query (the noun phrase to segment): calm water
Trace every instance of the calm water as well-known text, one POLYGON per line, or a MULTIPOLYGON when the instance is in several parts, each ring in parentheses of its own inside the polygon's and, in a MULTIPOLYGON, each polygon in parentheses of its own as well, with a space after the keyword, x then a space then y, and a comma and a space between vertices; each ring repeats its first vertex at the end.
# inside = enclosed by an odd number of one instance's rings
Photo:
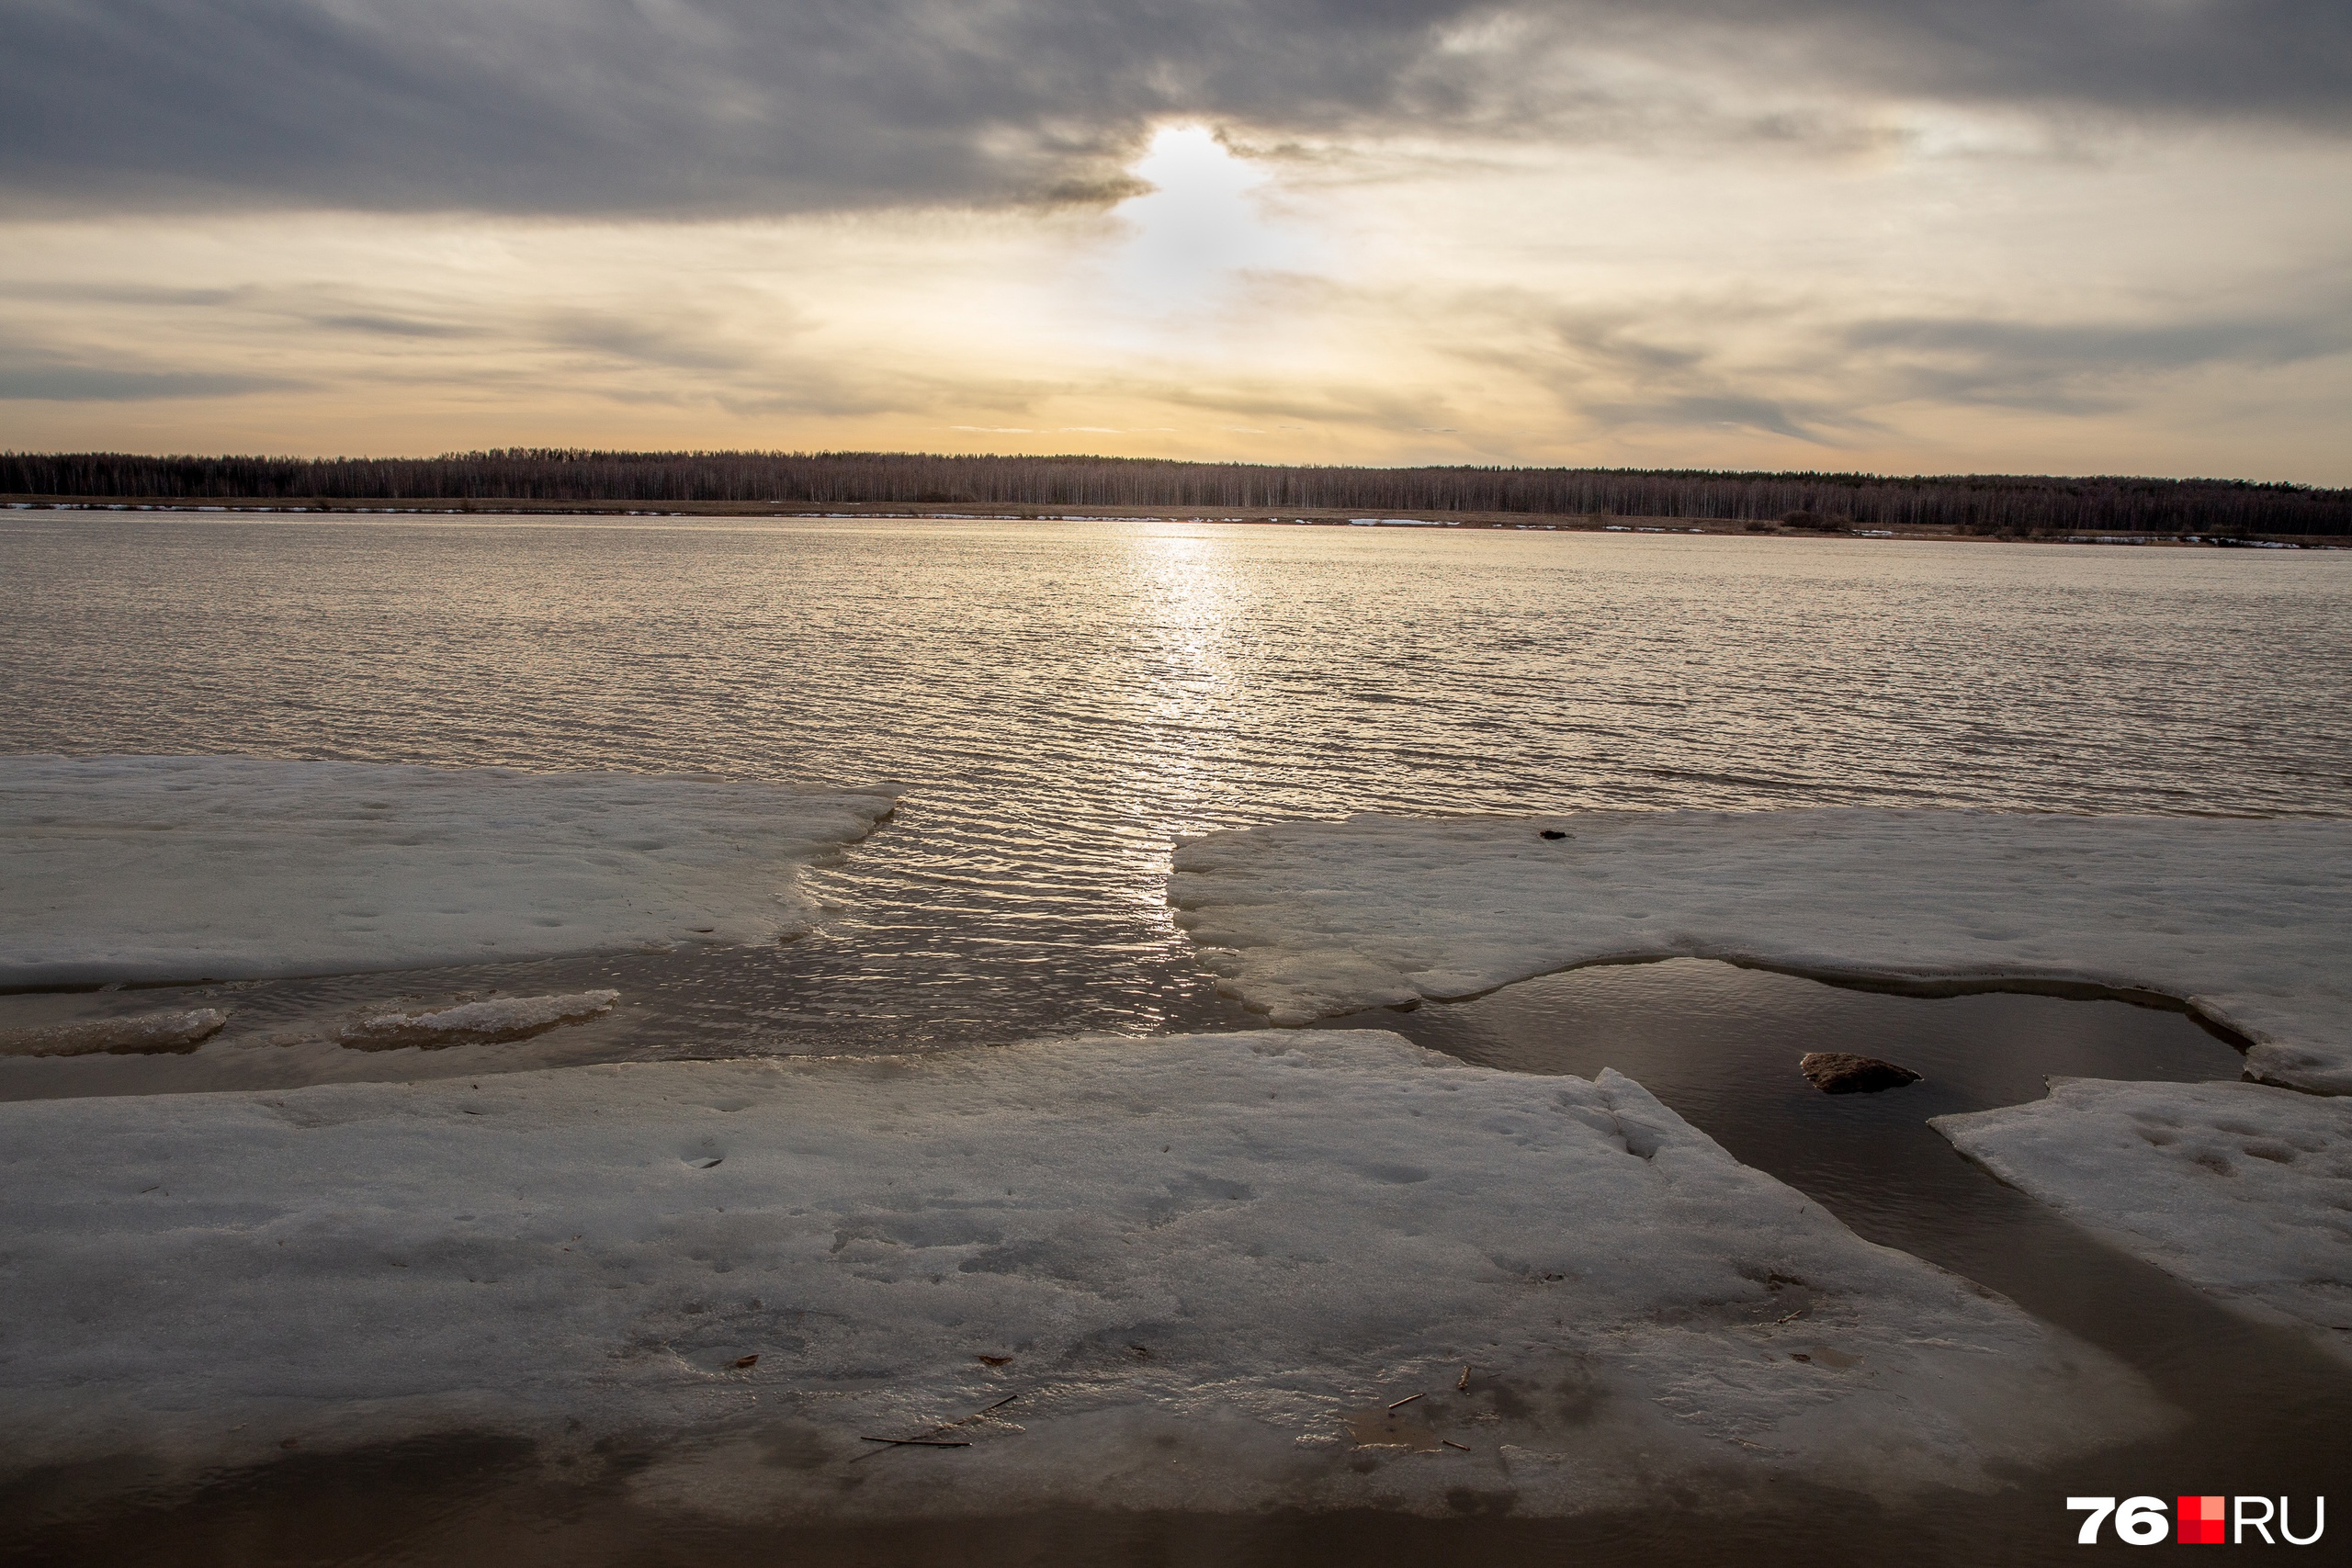
MULTIPOLYGON (((201 751, 551 768, 708 770, 768 779, 907 784, 898 820, 816 882, 833 908, 817 936, 779 949, 598 959, 233 987, 232 1032, 192 1057, 0 1063, 0 1097, 176 1089, 417 1073, 418 1061, 269 1043, 362 1001, 613 983, 628 995, 613 1021, 521 1045, 435 1054, 429 1072, 630 1056, 909 1048, 1064 1032, 1248 1026, 1202 979, 1163 904, 1170 836, 1287 818, 1615 807, 1885 803, 2136 812, 2352 814, 2352 555, 1111 524, 205 519, 0 516, 0 751, 201 751)), ((968 1536, 731 1537, 628 1516, 606 1489, 544 1486, 519 1455, 468 1441, 272 1467, 140 1509, 82 1510, 84 1478, 52 1477, 9 1498, 27 1551, 67 1561, 907 1561, 978 1550, 1012 1561, 1679 1560, 1981 1560, 2064 1555, 2064 1493, 2321 1489, 2348 1400, 2341 1372, 2092 1243, 1957 1159, 1923 1121, 1939 1111, 2031 1098, 2045 1072, 2189 1078, 2233 1076, 2231 1050, 2178 1015, 2034 997, 1891 998, 1704 964, 1554 976, 1464 1005, 1362 1018, 1476 1060, 1536 1071, 1629 1070, 1736 1152, 1818 1196, 1863 1233, 1973 1275, 2135 1361, 2195 1418, 2177 1438, 2036 1478, 1997 1506, 1962 1498, 1821 1534, 1804 1499, 1692 1530, 1654 1517, 1554 1527, 1074 1517, 1001 1521, 968 1536), (1928 1080, 1891 1095, 1825 1100, 1794 1077, 1794 1055, 1819 1047, 1894 1055, 1928 1080)), ((157 1004, 146 995, 0 998, 9 1022, 157 1004)))

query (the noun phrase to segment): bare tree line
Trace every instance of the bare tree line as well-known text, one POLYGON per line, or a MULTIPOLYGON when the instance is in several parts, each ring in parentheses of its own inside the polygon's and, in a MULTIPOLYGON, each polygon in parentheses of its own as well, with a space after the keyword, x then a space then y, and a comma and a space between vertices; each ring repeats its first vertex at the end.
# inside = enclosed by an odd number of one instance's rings
POLYGON ((1850 473, 1449 467, 1396 468, 1283 466, 1099 457, 775 452, 628 452, 519 447, 414 458, 296 459, 291 457, 0 453, 0 493, 51 497, 357 501, 865 503, 1084 508, 1190 507, 1258 513, 1346 509, 1400 514, 1425 512, 1768 520, 1803 512, 1838 526, 1938 525, 2016 534, 2104 530, 2154 533, 2352 534, 2352 491, 2233 480, 2002 476, 1894 477, 1850 473))

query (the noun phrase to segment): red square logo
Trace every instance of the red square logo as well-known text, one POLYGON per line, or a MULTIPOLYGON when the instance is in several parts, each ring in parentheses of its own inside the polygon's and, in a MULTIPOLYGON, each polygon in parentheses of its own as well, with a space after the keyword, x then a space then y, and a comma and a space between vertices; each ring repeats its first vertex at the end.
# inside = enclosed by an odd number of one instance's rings
POLYGON ((2176 1540, 2183 1544, 2224 1544, 2226 1499, 2221 1496, 2180 1496, 2177 1500, 2176 1540))

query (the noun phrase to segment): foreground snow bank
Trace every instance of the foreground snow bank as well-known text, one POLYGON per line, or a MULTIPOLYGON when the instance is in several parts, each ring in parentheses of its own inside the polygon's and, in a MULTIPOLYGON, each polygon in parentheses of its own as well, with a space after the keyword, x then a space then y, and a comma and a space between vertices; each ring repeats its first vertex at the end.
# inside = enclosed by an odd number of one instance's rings
POLYGON ((2170 1418, 2127 1370, 1953 1277, 1857 1238, 1811 1201, 1732 1159, 1628 1079, 1541 1077, 1479 1070, 1374 1032, 1276 1032, 1136 1041, 1095 1039, 912 1057, 593 1066, 453 1082, 1 1105, 0 1470, 144 1450, 196 1466, 458 1426, 532 1433, 558 1450, 629 1431, 656 1457, 633 1483, 644 1499, 726 1511, 907 1516, 1076 1505, 1220 1509, 1290 1505, 1577 1511, 1686 1485, 1799 1477, 1871 1492, 1991 1483, 2003 1470, 2145 1434, 2170 1418), (861 1438, 912 1438, 1019 1396, 951 1434, 970 1448, 876 1450, 861 1438))
POLYGON ((2082 1224, 2250 1315, 2291 1323, 2352 1360, 2352 1100, 2312 1096, 2262 1085, 2233 1083, 2188 1085, 2056 1078, 2049 1099, 2024 1105, 1935 1119, 1932 1124, 1971 1158, 2082 1224))
POLYGON ((1374 1006, 1460 997, 1574 964, 1614 958, 1701 955, 1804 971, 1930 981, 1998 976, 2158 991, 2183 998, 2256 1041, 2248 1064, 2259 1077, 2310 1089, 2352 1091, 2352 822, 1986 815, 1970 812, 1840 808, 1768 813, 1597 813, 1539 820, 1355 818, 1216 833, 1179 845, 1170 900, 1230 993, 1285 1023, 1374 1006))
POLYGON ((688 941, 756 942, 805 930, 806 909, 793 885, 800 866, 865 836, 893 807, 888 793, 808 794, 774 785, 694 777, 561 774, 215 757, 32 757, 0 758, 0 987, 323 974, 538 957, 688 941))

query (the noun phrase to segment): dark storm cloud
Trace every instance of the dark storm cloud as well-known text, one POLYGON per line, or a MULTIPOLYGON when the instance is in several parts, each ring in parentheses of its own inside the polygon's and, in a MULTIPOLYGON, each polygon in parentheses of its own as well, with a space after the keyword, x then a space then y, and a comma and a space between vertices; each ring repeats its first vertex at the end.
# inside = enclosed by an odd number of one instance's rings
POLYGON ((1419 0, 1177 0, 1126 6, 1074 0, 0 0, 0 85, 13 120, 0 168, 17 192, 51 197, 564 212, 758 211, 1098 195, 1142 124, 1172 112, 1258 113, 1309 125, 1382 107, 1443 112, 1447 70, 1429 53, 1432 28, 1475 7, 1419 0))
MULTIPOLYGON (((2118 107, 2164 113, 2298 121, 2340 133, 2352 124, 2352 10, 2338 0, 1990 0, 1985 5, 1943 3, 1884 7, 1900 20, 1882 47, 1864 31, 1850 36, 1854 59, 1884 59, 1894 80, 1955 97, 2118 107)), ((1834 30, 1846 6, 1821 6, 1834 30)))
MULTIPOLYGON (((2336 0, 1679 0, 1505 5, 1435 0, 0 0, 0 94, 10 107, 0 183, 22 208, 300 206, 613 214, 770 212, 898 204, 1102 198, 1117 191, 1118 164, 1154 119, 1197 114, 1275 131, 1477 128, 1589 136, 1678 109, 1611 78, 1609 60, 1634 57, 1654 73, 1702 70, 1752 81, 1759 93, 1817 94, 1827 109, 1895 93, 2085 110, 2253 118, 2342 130, 2352 96, 2352 8, 2336 0)), ((1758 110, 1746 134, 1804 140, 1812 117, 1758 110)))

